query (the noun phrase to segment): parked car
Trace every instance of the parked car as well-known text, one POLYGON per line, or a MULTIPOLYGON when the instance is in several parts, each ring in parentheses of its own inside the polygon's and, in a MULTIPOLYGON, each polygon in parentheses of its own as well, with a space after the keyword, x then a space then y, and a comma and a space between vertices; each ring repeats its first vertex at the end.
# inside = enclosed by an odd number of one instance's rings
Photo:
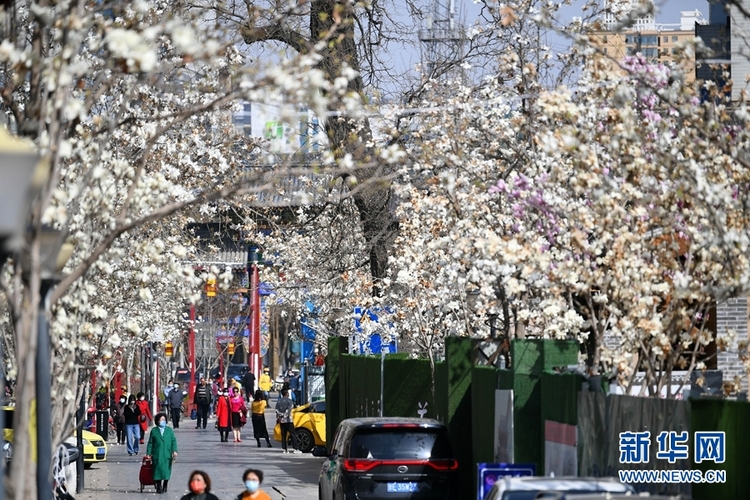
POLYGON ((544 495, 549 493, 551 497, 559 499, 568 498, 560 493, 574 494, 595 493, 612 493, 616 494, 637 493, 631 485, 621 483, 617 478, 605 478, 571 477, 562 476, 558 477, 540 476, 512 477, 507 476, 497 480, 484 500, 534 500, 540 498, 550 498, 544 495))
MULTIPOLYGON (((84 429, 82 433, 83 440, 84 468, 90 468, 94 463, 106 461, 108 448, 104 440, 97 434, 84 429)), ((15 407, 2 407, 4 414, 4 444, 3 448, 4 454, 7 460, 11 459, 12 455, 12 446, 14 434, 13 429, 15 407)), ((75 431, 72 436, 65 440, 65 444, 66 448, 75 447, 76 441, 75 431)), ((68 450, 69 460, 74 460, 77 456, 77 448, 75 452, 68 450)))
MULTIPOLYGON (((292 410, 292 417, 297 436, 298 443, 298 449, 306 453, 311 452, 317 446, 326 446, 326 426, 325 401, 315 401, 317 402, 302 405, 292 410)), ((280 427, 277 425, 274 429, 274 440, 281 441, 280 427)))
MULTIPOLYGON (((99 435, 83 429, 82 434, 83 442, 84 468, 90 468, 95 463, 106 461, 108 449, 106 442, 99 435)), ((75 440, 75 434, 71 439, 75 440)))
POLYGON ((319 500, 350 500, 364 498, 371 500, 397 498, 443 500, 463 498, 459 493, 458 463, 455 458, 447 429, 442 423, 431 419, 407 418, 358 418, 344 420, 339 424, 333 441, 331 454, 323 464, 319 478, 319 500))

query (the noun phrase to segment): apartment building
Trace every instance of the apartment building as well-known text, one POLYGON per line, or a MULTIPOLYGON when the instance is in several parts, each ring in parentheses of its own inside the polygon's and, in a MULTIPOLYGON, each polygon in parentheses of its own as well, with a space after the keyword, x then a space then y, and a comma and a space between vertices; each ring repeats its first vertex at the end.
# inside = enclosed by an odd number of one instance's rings
MULTIPOLYGON (((617 32, 613 31, 623 26, 623 17, 619 18, 610 13, 604 16, 602 30, 595 31, 592 36, 605 55, 616 61, 620 60, 627 56, 639 54, 655 63, 670 64, 680 64, 688 82, 695 81, 695 58, 683 58, 680 48, 686 41, 692 41, 695 36, 696 24, 702 25, 707 23, 699 10, 681 12, 680 24, 672 24, 656 23, 652 12, 648 13, 628 24, 628 28, 617 32)), ((637 8, 638 0, 632 0, 633 8, 637 8)))

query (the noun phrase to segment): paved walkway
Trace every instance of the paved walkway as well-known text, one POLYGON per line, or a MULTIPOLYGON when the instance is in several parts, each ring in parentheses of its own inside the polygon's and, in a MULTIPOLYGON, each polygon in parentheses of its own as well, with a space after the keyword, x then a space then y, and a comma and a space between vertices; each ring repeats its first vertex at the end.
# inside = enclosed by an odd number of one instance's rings
POLYGON ((244 488, 241 476, 245 469, 251 467, 263 470, 265 477, 261 489, 266 490, 274 500, 317 500, 317 480, 323 459, 307 454, 282 454, 279 442, 273 440, 272 432, 275 421, 275 412, 269 409, 265 415, 273 448, 257 448, 257 443, 252 437, 252 426, 249 422, 243 430, 242 443, 221 443, 218 431, 214 427, 215 419, 209 419, 207 429, 195 429, 195 421, 189 419, 183 420, 175 431, 178 443, 178 457, 175 463, 167 494, 156 495, 154 486, 145 486, 144 493, 140 494, 139 471, 142 457, 145 453, 146 445, 142 445, 138 456, 128 456, 125 446, 113 445, 109 442, 108 460, 85 471, 85 491, 75 495, 77 500, 123 500, 135 498, 140 495, 163 499, 177 500, 187 492, 188 477, 191 471, 198 469, 207 472, 213 483, 211 491, 222 500, 233 500, 244 488))

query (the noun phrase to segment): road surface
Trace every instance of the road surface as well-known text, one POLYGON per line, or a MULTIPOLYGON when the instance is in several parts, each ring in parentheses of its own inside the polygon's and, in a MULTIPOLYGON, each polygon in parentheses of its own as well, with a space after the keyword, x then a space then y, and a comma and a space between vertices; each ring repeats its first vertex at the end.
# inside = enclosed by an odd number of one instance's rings
MULTIPOLYGON (((190 472, 197 469, 207 472, 212 482, 212 492, 221 500, 233 500, 243 491, 242 474, 245 469, 251 467, 263 470, 265 477, 261 489, 269 493, 272 499, 317 500, 317 480, 323 459, 309 454, 282 454, 280 443, 271 439, 274 448, 257 448, 257 442, 252 437, 252 425, 248 424, 243 430, 243 443, 220 443, 219 433, 214 427, 214 419, 209 419, 207 429, 195 429, 195 421, 188 419, 181 421, 179 428, 175 430, 179 450, 167 494, 156 495, 154 486, 148 486, 140 494, 139 471, 142 457, 145 453, 146 445, 142 445, 138 456, 128 456, 125 446, 108 444, 108 460, 85 471, 84 492, 74 495, 77 500, 131 500, 141 495, 163 499, 177 500, 188 491, 187 486, 190 472)), ((268 429, 271 434, 275 419, 273 410, 267 410, 266 415, 268 429)))

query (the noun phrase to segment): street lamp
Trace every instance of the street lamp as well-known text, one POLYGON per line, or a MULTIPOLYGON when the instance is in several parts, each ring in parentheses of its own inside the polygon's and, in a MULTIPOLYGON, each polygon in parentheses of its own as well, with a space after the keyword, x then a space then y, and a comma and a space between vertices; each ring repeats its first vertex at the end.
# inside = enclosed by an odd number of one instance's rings
POLYGON ((259 265, 262 260, 262 256, 259 250, 256 246, 249 246, 247 260, 248 286, 248 296, 250 308, 248 319, 249 334, 248 351, 248 370, 255 376, 255 380, 260 380, 261 367, 260 362, 260 299, 259 272, 259 265))
MULTIPOLYGON (((49 328, 50 297, 54 288, 60 279, 60 274, 73 251, 73 245, 61 242, 62 231, 42 225, 38 233, 40 248, 40 267, 41 275, 40 298, 38 311, 37 348, 35 361, 36 371, 36 400, 46 402, 51 401, 50 341, 49 328)), ((52 500, 52 485, 50 479, 50 467, 52 459, 52 446, 51 431, 52 427, 51 408, 49 404, 36 404, 37 430, 37 498, 41 500, 52 500)), ((79 456, 83 457, 82 441, 79 445, 79 456)))
MULTIPOLYGON (((5 128, 0 127, 0 271, 8 258, 22 249, 24 229, 29 215, 32 203, 37 191, 44 184, 46 171, 41 164, 33 146, 12 137, 5 128)), ((0 459, 0 500, 4 499, 5 481, 4 461, 0 459)), ((4 394, 4 372, 0 370, 0 384, 4 394)), ((0 412, 0 428, 5 428, 3 412, 0 412)), ((0 343, 0 363, 5 358, 0 343)))

